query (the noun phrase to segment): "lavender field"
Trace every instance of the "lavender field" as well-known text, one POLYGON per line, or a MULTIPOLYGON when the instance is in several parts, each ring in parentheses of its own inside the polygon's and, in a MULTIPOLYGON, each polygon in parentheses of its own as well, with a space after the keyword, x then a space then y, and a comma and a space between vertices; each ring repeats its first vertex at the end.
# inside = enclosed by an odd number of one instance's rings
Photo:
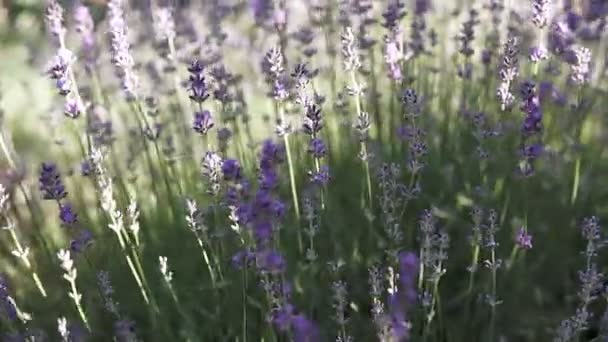
POLYGON ((608 0, 243 0, 139 1, 19 0, 0 3, 0 337, 1 341, 286 341, 559 342, 608 341, 608 230, 608 107, 608 0))

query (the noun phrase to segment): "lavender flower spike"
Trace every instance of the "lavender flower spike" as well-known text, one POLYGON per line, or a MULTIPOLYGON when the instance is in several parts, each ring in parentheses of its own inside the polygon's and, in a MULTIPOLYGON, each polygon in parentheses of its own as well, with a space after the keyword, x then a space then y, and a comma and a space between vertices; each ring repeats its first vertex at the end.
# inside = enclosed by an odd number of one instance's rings
POLYGON ((511 92, 511 85, 517 76, 518 74, 518 53, 519 55, 518 40, 516 37, 509 37, 504 47, 502 66, 500 70, 500 74, 501 82, 497 90, 497 97, 499 100, 503 111, 511 107, 514 101, 514 96, 511 92))
POLYGON ((130 51, 130 45, 128 41, 128 28, 125 20, 122 0, 110 0, 108 4, 110 32, 113 57, 113 61, 117 69, 118 76, 120 77, 122 87, 128 100, 135 100, 137 97, 137 90, 139 83, 138 78, 134 71, 135 63, 130 51))
POLYGON ((94 21, 88 8, 79 1, 75 6, 73 15, 75 23, 75 30, 80 34, 82 53, 84 54, 87 67, 90 69, 94 67, 96 56, 96 41, 94 29, 94 21))
POLYGON ((60 175, 56 165, 52 163, 43 163, 42 165, 39 179, 40 189, 43 194, 43 199, 50 200, 61 200, 67 196, 67 192, 65 191, 65 187, 60 177, 60 175))
POLYGON ((171 8, 165 7, 163 8, 158 8, 154 10, 153 15, 155 30, 156 38, 162 41, 166 41, 175 39, 176 34, 175 29, 175 24, 171 8))
POLYGON ((63 47, 65 38, 66 30, 64 23, 64 17, 63 15, 64 11, 60 4, 55 0, 47 0, 46 16, 46 20, 48 32, 49 31, 57 41, 55 43, 57 47, 63 47))
POLYGON ((590 74, 591 52, 588 48, 580 46, 573 49, 576 57, 576 61, 571 67, 571 72, 570 77, 571 81, 578 85, 582 85, 586 83, 589 79, 590 74))
POLYGON ((533 13, 532 20, 535 25, 539 28, 543 28, 548 25, 552 5, 550 0, 533 0, 533 13))

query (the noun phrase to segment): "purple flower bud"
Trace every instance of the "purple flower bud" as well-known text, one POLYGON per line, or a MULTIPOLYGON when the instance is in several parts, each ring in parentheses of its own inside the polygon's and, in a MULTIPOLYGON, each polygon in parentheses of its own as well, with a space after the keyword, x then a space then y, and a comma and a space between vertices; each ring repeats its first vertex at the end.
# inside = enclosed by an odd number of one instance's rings
POLYGON ((130 100, 137 98, 137 92, 139 84, 139 80, 135 72, 135 61, 130 51, 130 44, 128 40, 128 29, 125 18, 123 7, 123 0, 110 0, 108 3, 108 11, 112 51, 113 53, 112 60, 116 67, 116 70, 121 82, 121 86, 127 99, 130 100))
POLYGON ((263 271, 276 274, 284 272, 286 267, 286 263, 283 257, 276 250, 270 249, 259 251, 256 254, 256 259, 258 268, 263 271))
POLYGON ((518 247, 524 249, 529 250, 527 249, 532 249, 532 235, 529 234, 524 227, 521 227, 518 232, 515 238, 515 241, 518 247))
POLYGON ((314 158, 323 158, 326 154, 326 148, 325 144, 322 139, 318 138, 313 138, 315 139, 311 139, 309 143, 308 152, 312 154, 314 158))
MULTIPOLYGON (((259 222, 255 223, 254 227, 254 234, 257 242, 263 244, 269 241, 272 235, 272 225, 270 222, 266 221, 261 221, 263 222, 259 222)), ((258 263, 260 262, 258 259, 258 263)))
POLYGON ((551 7, 551 0, 533 0, 533 14, 532 21, 538 28, 542 28, 546 26, 549 20, 550 13, 551 7))
POLYGON ((535 63, 539 62, 539 61, 548 59, 549 56, 547 48, 542 45, 538 46, 535 46, 530 49, 529 57, 531 62, 535 63))
POLYGON ((284 147, 276 144, 272 140, 268 139, 263 142, 262 149, 260 157, 260 169, 266 169, 271 168, 283 162, 285 157, 285 152, 284 147))
POLYGON ((278 186, 279 180, 279 178, 277 172, 273 169, 262 169, 262 171, 260 174, 259 178, 260 188, 266 190, 272 189, 278 186))
POLYGON ((59 51, 48 64, 46 69, 47 73, 51 79, 55 80, 56 87, 60 95, 64 96, 68 95, 71 91, 71 84, 68 73, 68 69, 73 61, 74 57, 71 51, 67 49, 59 49, 59 51))
POLYGON ((77 99, 72 97, 68 97, 65 103, 64 108, 64 114, 69 118, 75 119, 79 117, 84 112, 84 108, 82 106, 81 102, 77 99))
POLYGON ((75 254, 79 254, 83 252, 92 244, 93 240, 93 235, 91 231, 85 229, 74 239, 71 241, 70 246, 71 251, 75 253, 75 254))
POLYGON ((49 0, 46 10, 46 22, 48 31, 55 37, 57 46, 61 47, 65 38, 66 30, 64 26, 64 19, 63 15, 64 11, 60 4, 55 0, 49 0))
POLYGON ((314 323, 301 314, 293 316, 292 320, 293 334, 295 342, 315 342, 320 341, 320 333, 318 329, 314 323))
POLYGON ((77 223, 78 221, 78 216, 74 211, 72 205, 69 203, 65 203, 60 205, 59 211, 59 216, 61 220, 61 221, 65 226, 70 227, 77 223))
POLYGON ((188 87, 190 99, 199 104, 203 102, 208 99, 209 95, 209 89, 203 72, 204 68, 203 64, 198 60, 194 60, 188 68, 189 74, 190 72, 188 87))
POLYGON ((224 159, 223 161, 222 168, 222 172, 224 176, 224 179, 229 180, 237 180, 241 178, 241 170, 240 165, 238 161, 234 159, 224 159))
POLYGON ((78 1, 74 8, 74 13, 73 15, 75 23, 75 28, 81 37, 82 51, 84 54, 87 66, 90 70, 94 66, 96 57, 96 42, 94 29, 94 21, 88 8, 79 1, 78 1))
POLYGON ((535 159, 539 157, 542 153, 544 149, 543 145, 539 144, 532 144, 530 145, 524 146, 522 152, 523 157, 531 159, 535 159))
POLYGON ((319 171, 313 171, 309 172, 310 180, 311 182, 320 186, 326 186, 329 182, 330 178, 329 167, 326 165, 321 166, 321 167, 319 171))
POLYGON ((43 194, 43 199, 48 200, 61 200, 67 196, 67 192, 65 191, 65 187, 60 177, 60 175, 56 165, 52 163, 43 163, 41 167, 39 181, 40 190, 43 194))
POLYGON ((263 22, 270 17, 270 11, 272 7, 272 0, 250 0, 248 2, 250 8, 253 13, 254 18, 258 24, 263 22))
POLYGON ((286 302, 280 309, 274 311, 272 317, 272 322, 275 327, 280 331, 285 332, 291 328, 292 320, 295 310, 294 306, 286 302))
POLYGON ((287 211, 287 207, 285 203, 279 199, 275 199, 273 202, 272 207, 272 212, 275 217, 280 218, 284 217, 287 211))
POLYGON ((193 124, 193 129, 200 134, 206 135, 214 125, 212 114, 208 110, 204 110, 201 112, 196 112, 194 117, 193 124))
POLYGON ((235 255, 233 255, 231 259, 232 263, 235 268, 240 269, 251 266, 254 263, 255 259, 255 254, 249 250, 240 250, 242 251, 238 251, 235 255))
POLYGON ((316 136, 323 127, 323 121, 321 109, 317 105, 313 104, 307 104, 306 107, 306 112, 303 125, 303 129, 305 133, 312 136, 316 136))

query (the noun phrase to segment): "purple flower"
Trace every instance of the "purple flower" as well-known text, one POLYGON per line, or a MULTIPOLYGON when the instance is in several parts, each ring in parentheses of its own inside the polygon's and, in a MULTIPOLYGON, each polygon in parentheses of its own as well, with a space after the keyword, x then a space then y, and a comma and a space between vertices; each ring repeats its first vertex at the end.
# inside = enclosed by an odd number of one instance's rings
POLYGON ((272 204, 272 212, 275 217, 280 218, 284 217, 286 213, 287 209, 287 207, 285 203, 279 199, 275 199, 272 204))
POLYGON ((43 163, 41 167, 39 182, 40 190, 43 194, 43 199, 48 200, 55 200, 59 201, 67 196, 67 192, 65 191, 65 187, 60 177, 60 175, 56 165, 52 163, 43 163))
POLYGON ((542 60, 546 60, 549 56, 548 51, 545 47, 541 45, 542 46, 536 46, 531 48, 530 50, 529 57, 532 62, 536 63, 542 60))
POLYGON ((268 0, 248 0, 249 6, 257 23, 261 23, 270 17, 270 11, 272 7, 272 1, 268 0))
POLYGON ((64 114, 68 117, 74 119, 78 118, 84 111, 84 107, 83 109, 80 101, 75 98, 69 96, 65 103, 64 108, 64 114))
POLYGON ((393 0, 388 3, 386 10, 382 14, 384 21, 381 25, 389 30, 393 30, 397 29, 400 20, 404 18, 406 14, 405 9, 405 4, 400 0, 393 0))
POLYGON ((269 213, 273 203, 273 199, 270 192, 265 189, 260 189, 256 194, 253 203, 253 208, 255 217, 265 214, 269 213))
POLYGON ((279 164, 284 161, 285 155, 285 151, 283 147, 274 143, 272 140, 268 139, 263 142, 262 150, 260 157, 260 167, 262 170, 269 169, 279 164))
POLYGON ((277 172, 273 169, 262 169, 262 170, 259 177, 259 184, 261 189, 268 190, 272 189, 277 187, 279 183, 279 178, 277 172))
POLYGON ((518 232, 515 238, 515 241, 518 247, 527 250, 532 248, 532 235, 528 233, 524 227, 521 227, 518 232))
POLYGON ((73 61, 73 55, 71 51, 67 49, 61 48, 58 52, 49 63, 46 68, 46 72, 52 80, 55 80, 55 83, 58 93, 63 96, 67 96, 71 91, 71 83, 69 79, 68 72, 70 65, 73 61))
POLYGON ((542 28, 546 26, 548 22, 551 8, 551 0, 533 0, 533 14, 532 21, 538 28, 542 28))
POLYGON ((211 114, 209 110, 204 110, 200 112, 196 112, 194 117, 193 124, 193 129, 200 134, 206 135, 214 125, 213 119, 211 114))
POLYGON ((549 47, 555 54, 560 55, 569 50, 572 45, 575 41, 575 36, 574 34, 565 21, 561 20, 556 22, 551 25, 551 29, 548 36, 549 47))
POLYGON ((431 9, 431 1, 429 0, 416 0, 415 2, 414 9, 414 13, 416 16, 421 15, 423 15, 431 9))
POLYGON ((411 252, 406 252, 404 251, 399 253, 398 257, 400 270, 400 279, 403 285, 411 285, 411 280, 416 278, 418 273, 419 263, 419 259, 415 253, 411 252))
POLYGON ((70 242, 70 250, 76 254, 79 254, 83 252, 92 244, 93 240, 93 236, 92 232, 86 229, 85 229, 74 239, 70 242))
POLYGON ((94 21, 88 8, 79 1, 78 1, 74 7, 73 16, 76 30, 79 34, 81 38, 82 49, 85 56, 85 60, 88 68, 93 68, 96 59, 95 52, 96 42, 94 28, 94 21))
POLYGON ((543 117, 539 99, 536 93, 535 85, 532 81, 527 81, 522 84, 521 91, 523 101, 521 109, 524 111, 525 115, 524 121, 522 125, 522 132, 527 136, 528 136, 542 132, 542 117, 543 117))
POLYGON ((249 204, 241 203, 237 208, 236 213, 239 223, 239 224, 244 225, 249 223, 252 219, 252 208, 249 204))
POLYGON ((318 329, 314 323, 303 315, 299 314, 292 317, 293 334, 295 342, 315 342, 320 341, 320 334, 318 329))
POLYGON ((322 114, 320 107, 314 104, 307 104, 306 107, 306 112, 303 125, 303 129, 305 133, 311 136, 316 136, 323 127, 322 114))
POLYGON ((544 150, 544 148, 542 144, 535 143, 537 144, 532 144, 524 146, 522 150, 522 153, 523 157, 531 159, 535 159, 539 157, 542 153, 544 150))
POLYGON ((389 295, 388 301, 388 312, 382 316, 378 322, 381 326, 381 330, 386 330, 390 335, 390 340, 399 341, 404 341, 408 339, 411 325, 407 318, 406 312, 402 306, 398 293, 389 295))
POLYGON ((234 159, 224 159, 223 161, 222 168, 222 172, 224 176, 224 179, 229 180, 237 180, 241 178, 241 169, 240 165, 238 161, 234 159))
POLYGON ((116 67, 117 73, 120 79, 122 88, 128 100, 134 100, 137 96, 137 91, 139 84, 139 80, 135 72, 135 61, 130 51, 130 44, 128 40, 128 29, 125 18, 123 7, 123 0, 110 0, 108 3, 108 12, 112 51, 113 53, 112 60, 116 67))
POLYGON ((63 224, 68 227, 72 226, 78 222, 78 216, 74 211, 72 205, 69 203, 64 203, 66 204, 61 204, 59 210, 59 216, 63 224))
POLYGON ((256 254, 256 259, 257 265, 259 269, 265 272, 274 273, 283 273, 286 268, 286 263, 283 257, 280 253, 275 250, 271 249, 259 251, 256 254))
POLYGON ((60 4, 55 0, 49 0, 46 10, 46 22, 48 31, 55 37, 57 46, 62 46, 64 42, 66 31, 64 24, 64 19, 63 15, 64 11, 60 4))
POLYGON ((326 186, 329 181, 331 177, 330 178, 329 167, 326 165, 324 165, 320 167, 319 171, 313 171, 309 172, 310 179, 312 183, 322 186, 326 186))
POLYGON ((274 311, 272 315, 272 322, 279 331, 285 332, 290 330, 295 309, 292 304, 286 303, 280 308, 274 311))
POLYGON ((188 68, 190 74, 189 79, 189 84, 188 89, 190 98, 195 102, 200 104, 206 100, 209 96, 209 89, 203 72, 204 68, 203 64, 199 60, 194 60, 188 68))
POLYGON ((231 259, 233 266, 237 268, 238 269, 242 269, 242 268, 251 266, 254 263, 255 259, 255 253, 247 249, 248 250, 243 250, 239 251, 234 255, 233 255, 231 259))
MULTIPOLYGON (((270 239, 272 235, 272 225, 270 222, 266 221, 262 221, 254 224, 254 234, 257 242, 262 244, 270 240, 270 239)), ((259 254, 258 256, 258 264, 260 263, 259 254)))
POLYGON ((318 138, 312 138, 309 143, 308 152, 312 154, 314 158, 323 158, 326 154, 326 148, 325 144, 322 139, 318 138))

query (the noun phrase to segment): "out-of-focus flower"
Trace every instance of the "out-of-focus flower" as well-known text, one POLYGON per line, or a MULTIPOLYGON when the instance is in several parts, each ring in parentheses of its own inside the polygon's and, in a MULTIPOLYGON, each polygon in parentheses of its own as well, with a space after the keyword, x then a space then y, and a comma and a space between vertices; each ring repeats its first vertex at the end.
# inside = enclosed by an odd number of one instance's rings
POLYGON ((79 254, 84 252, 93 242, 93 234, 90 230, 84 229, 80 233, 77 237, 70 242, 70 250, 75 254, 79 254))
POLYGON ((153 10, 153 18, 156 36, 158 40, 173 40, 176 35, 175 28, 175 24, 173 16, 172 9, 167 7, 161 7, 153 10))
POLYGON ((86 63, 88 68, 93 68, 97 57, 96 54, 96 43, 94 22, 88 8, 79 1, 77 1, 73 11, 73 16, 75 24, 75 28, 79 35, 80 35, 82 52, 84 54, 86 63))
POLYGON ((518 231, 516 236, 515 241, 518 247, 524 249, 532 249, 532 235, 528 233, 526 229, 522 226, 518 231))
POLYGON ((64 11, 60 4, 55 0, 47 0, 46 16, 47 30, 53 35, 56 40, 55 44, 59 47, 63 47, 65 38, 66 30, 64 23, 64 11))
POLYGON ((552 5, 550 0, 533 0, 533 13, 532 20, 535 25, 539 28, 545 27, 548 23, 550 15, 552 5))
POLYGON ((590 74, 591 52, 587 47, 579 46, 574 48, 574 52, 576 61, 571 65, 571 69, 570 80, 577 85, 581 85, 586 83, 589 79, 590 74))

